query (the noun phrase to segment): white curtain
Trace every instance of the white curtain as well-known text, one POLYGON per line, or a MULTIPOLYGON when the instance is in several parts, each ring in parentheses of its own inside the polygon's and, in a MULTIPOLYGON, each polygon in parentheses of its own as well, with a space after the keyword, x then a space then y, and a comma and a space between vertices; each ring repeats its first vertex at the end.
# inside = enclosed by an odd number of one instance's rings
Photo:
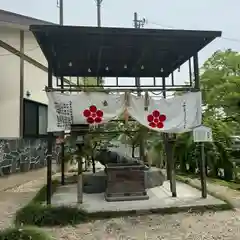
MULTIPOLYGON (((69 94, 54 92, 48 92, 47 94, 49 102, 48 109, 48 131, 51 132, 70 130, 71 124, 87 124, 94 125, 103 124, 119 116, 125 110, 125 98, 124 94, 120 95, 116 94, 111 95, 106 93, 96 92, 73 94, 69 94)), ((161 132, 181 133, 182 132, 190 131, 195 127, 201 125, 202 118, 201 103, 201 92, 195 92, 193 93, 189 93, 169 99, 165 99, 157 100, 150 98, 149 102, 148 111, 145 110, 145 99, 142 97, 138 97, 131 94, 127 106, 129 114, 137 121, 141 124, 151 129, 161 132)))
POLYGON ((71 124, 84 124, 97 125, 105 123, 113 119, 121 114, 124 110, 125 104, 125 100, 124 95, 111 95, 104 93, 98 92, 94 92, 88 93, 82 92, 78 94, 69 94, 54 92, 48 92, 47 94, 49 102, 48 107, 48 131, 51 132, 59 131, 70 130, 71 124))
POLYGON ((201 99, 201 92, 191 92, 169 99, 163 99, 157 100, 150 98, 149 103, 148 109, 149 110, 145 111, 144 106, 145 101, 143 97, 139 97, 131 95, 130 99, 130 103, 128 109, 129 114, 136 120, 141 124, 153 130, 160 132, 178 133, 190 131, 195 127, 200 125, 202 120, 201 99))

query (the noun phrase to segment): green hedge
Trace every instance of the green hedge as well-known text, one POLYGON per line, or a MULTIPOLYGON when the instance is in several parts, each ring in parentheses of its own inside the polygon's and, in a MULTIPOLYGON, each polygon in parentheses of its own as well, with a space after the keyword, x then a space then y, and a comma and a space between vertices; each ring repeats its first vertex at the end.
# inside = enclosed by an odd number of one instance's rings
POLYGON ((15 222, 16 225, 26 225, 47 226, 51 226, 62 225, 60 226, 77 224, 83 222, 87 219, 87 214, 83 211, 79 209, 74 207, 62 206, 49 206, 38 204, 30 204, 24 208, 19 211, 16 215, 15 222))
POLYGON ((14 228, 10 228, 3 230, 0 231, 0 240, 51 240, 50 236, 49 236, 44 232, 40 229, 32 227, 23 227, 18 228, 16 227, 14 228))

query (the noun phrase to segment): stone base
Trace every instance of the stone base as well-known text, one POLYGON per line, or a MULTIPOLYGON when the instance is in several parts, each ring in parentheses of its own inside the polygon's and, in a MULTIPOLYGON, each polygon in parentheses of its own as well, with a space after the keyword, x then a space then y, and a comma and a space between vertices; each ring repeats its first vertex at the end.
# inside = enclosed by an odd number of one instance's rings
POLYGON ((95 193, 101 193, 105 192, 106 188, 106 185, 107 177, 104 171, 102 171, 94 174, 92 173, 84 173, 83 176, 83 192, 86 193, 90 193, 88 194, 95 193))
MULTIPOLYGON (((107 181, 107 177, 106 173, 102 170, 103 171, 95 172, 97 173, 85 172, 83 174, 83 192, 86 193, 90 194, 95 193, 104 193, 106 189, 107 181)), ((160 169, 153 167, 147 170, 144 170, 145 178, 145 183, 146 189, 153 188, 153 187, 162 186, 163 182, 166 180, 164 175, 160 169)), ((73 175, 66 177, 66 183, 70 184, 71 183, 77 183, 77 177, 76 175, 73 175)))
POLYGON ((142 200, 147 200, 149 199, 149 195, 148 197, 147 192, 142 192, 144 193, 133 193, 135 194, 131 193, 127 194, 128 193, 122 194, 109 194, 105 193, 105 200, 109 202, 123 201, 127 201, 142 200))
POLYGON ((145 182, 144 165, 107 165, 107 186, 105 196, 106 201, 122 201, 141 200, 145 200, 149 199, 146 192, 145 182))
POLYGON ((162 170, 155 167, 151 167, 150 169, 146 170, 145 171, 145 185, 147 189, 154 188, 152 187, 162 186, 164 181, 166 181, 166 177, 165 176, 162 172, 162 170))

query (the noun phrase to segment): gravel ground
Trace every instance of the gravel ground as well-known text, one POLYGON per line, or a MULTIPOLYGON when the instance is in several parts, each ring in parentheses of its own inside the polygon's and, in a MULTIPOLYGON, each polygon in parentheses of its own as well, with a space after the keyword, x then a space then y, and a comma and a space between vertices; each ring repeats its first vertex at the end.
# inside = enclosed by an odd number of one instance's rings
MULTIPOLYGON (((106 220, 100 220, 79 225, 74 227, 52 228, 45 228, 46 231, 50 233, 54 240, 134 240, 155 240, 159 239, 166 240, 240 240, 240 210, 238 211, 208 212, 203 214, 183 213, 168 215, 153 215, 133 217, 118 218, 106 220)), ((0 228, 7 227, 12 223, 12 219, 16 211, 30 200, 44 183, 45 170, 44 169, 36 174, 31 173, 26 183, 26 175, 22 177, 22 183, 19 179, 19 175, 15 181, 15 187, 11 188, 6 191, 0 191, 0 228)), ((14 183, 14 175, 10 180, 14 183)))
MULTIPOLYGON (((100 220, 89 223, 78 225, 74 227, 54 228, 46 230, 53 236, 53 240, 134 240, 155 240, 159 239, 164 240, 240 240, 240 208, 235 211, 209 212, 205 212, 204 214, 182 213, 170 215, 153 215, 134 217, 129 217, 106 220, 100 220)), ((208 188, 212 191, 223 195, 233 202, 236 207, 240 207, 240 191, 235 191, 226 187, 221 186, 214 184, 208 184, 208 188)))
POLYGON ((46 229, 53 237, 53 239, 60 240, 148 240, 155 240, 159 239, 166 240, 240 240, 240 211, 232 212, 234 211, 224 211, 222 212, 207 212, 203 214, 183 213, 162 216, 160 215, 153 215, 134 217, 129 217, 106 220, 100 220, 89 223, 78 225, 75 227, 56 228, 46 229))

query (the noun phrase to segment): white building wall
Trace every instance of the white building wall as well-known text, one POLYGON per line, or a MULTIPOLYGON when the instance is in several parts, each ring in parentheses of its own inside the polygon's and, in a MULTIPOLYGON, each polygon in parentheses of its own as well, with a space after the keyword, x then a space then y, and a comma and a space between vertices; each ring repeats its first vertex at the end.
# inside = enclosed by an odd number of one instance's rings
MULTIPOLYGON (((20 66, 20 58, 12 54, 0 47, 0 138, 14 138, 19 137, 20 104, 20 66)), ((46 94, 43 90, 47 82, 47 73, 31 64, 25 61, 24 64, 24 97, 27 98, 26 93, 28 90, 31 94, 29 98, 34 101, 47 104, 47 99, 46 94)), ((38 61, 47 67, 47 63, 43 54, 34 37, 31 32, 25 30, 24 45, 24 53, 38 61)), ((0 39, 19 50, 20 46, 20 30, 16 29, 3 27, 1 25, 0 30, 0 39)))
MULTIPOLYGON (((47 84, 48 78, 48 74, 44 71, 25 61, 24 64, 24 97, 26 97, 26 92, 29 91, 31 95, 30 95, 29 99, 33 100, 34 101, 43 103, 47 104, 47 99, 46 94, 43 90, 47 84)), ((30 32, 25 32, 24 35, 24 50, 25 54, 34 59, 42 64, 47 67, 47 62, 39 46, 32 33, 30 32)))
MULTIPOLYGON (((0 47, 0 138, 12 138, 19 137, 19 119, 20 114, 19 110, 20 102, 19 97, 20 81, 20 58, 12 54, 0 47)), ((4 41, 13 46, 19 50, 20 44, 20 32, 9 28, 0 27, 0 40, 4 41)))

